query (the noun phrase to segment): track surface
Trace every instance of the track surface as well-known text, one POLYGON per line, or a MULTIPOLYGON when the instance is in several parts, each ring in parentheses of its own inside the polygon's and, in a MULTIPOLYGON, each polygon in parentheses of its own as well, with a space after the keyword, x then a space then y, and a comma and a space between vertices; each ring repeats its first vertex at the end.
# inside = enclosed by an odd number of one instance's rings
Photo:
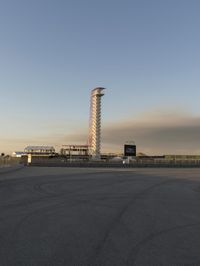
POLYGON ((81 169, 28 167, 14 171, 0 174, 0 266, 27 266, 54 265, 85 266, 158 265, 200 265, 200 169, 81 169))

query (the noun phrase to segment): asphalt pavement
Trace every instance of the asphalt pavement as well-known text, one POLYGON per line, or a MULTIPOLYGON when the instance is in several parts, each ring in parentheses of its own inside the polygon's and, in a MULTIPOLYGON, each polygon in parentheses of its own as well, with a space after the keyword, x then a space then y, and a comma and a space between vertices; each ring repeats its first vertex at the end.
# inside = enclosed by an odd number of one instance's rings
POLYGON ((106 169, 51 167, 26 167, 0 173, 0 266, 51 266, 55 265, 84 266, 116 266, 131 265, 152 266, 163 265, 176 266, 189 265, 193 266, 200 265, 200 169, 118 169, 106 169))

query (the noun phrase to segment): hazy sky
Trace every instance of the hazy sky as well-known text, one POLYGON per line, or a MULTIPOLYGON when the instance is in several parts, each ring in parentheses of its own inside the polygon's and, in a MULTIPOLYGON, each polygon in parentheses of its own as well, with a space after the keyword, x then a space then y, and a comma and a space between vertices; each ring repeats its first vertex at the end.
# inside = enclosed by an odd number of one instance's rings
POLYGON ((87 137, 89 109, 89 98, 91 89, 98 86, 103 86, 107 88, 102 104, 102 135, 103 149, 107 151, 121 151, 124 140, 135 140, 139 151, 145 152, 149 154, 178 153, 200 153, 200 30, 200 0, 60 0, 0 0, 0 7, 0 119, 1 123, 0 134, 0 152, 10 153, 14 150, 23 150, 26 145, 54 145, 58 151, 62 144, 79 143, 85 143, 87 137))

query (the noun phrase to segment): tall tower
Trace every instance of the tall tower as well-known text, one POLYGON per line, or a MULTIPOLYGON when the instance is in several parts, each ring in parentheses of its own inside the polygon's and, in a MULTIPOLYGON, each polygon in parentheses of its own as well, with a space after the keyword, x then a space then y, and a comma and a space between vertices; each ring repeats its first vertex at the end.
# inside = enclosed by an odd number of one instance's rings
POLYGON ((100 159, 101 139, 101 97, 105 94, 101 92, 106 88, 98 87, 91 91, 90 110, 90 115, 89 130, 89 134, 88 145, 90 146, 90 150, 93 158, 96 159, 100 159))

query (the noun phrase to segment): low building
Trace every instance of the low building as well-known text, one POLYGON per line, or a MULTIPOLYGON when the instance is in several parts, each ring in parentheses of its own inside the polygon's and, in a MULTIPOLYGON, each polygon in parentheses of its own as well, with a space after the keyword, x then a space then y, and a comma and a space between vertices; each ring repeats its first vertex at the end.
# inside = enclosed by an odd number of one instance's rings
POLYGON ((88 160, 89 156, 89 146, 87 145, 79 145, 75 144, 77 145, 63 145, 63 147, 60 151, 60 154, 70 160, 75 159, 88 160))
POLYGON ((12 153, 12 157, 18 158, 22 158, 21 157, 26 155, 26 152, 19 151, 15 151, 12 153))

